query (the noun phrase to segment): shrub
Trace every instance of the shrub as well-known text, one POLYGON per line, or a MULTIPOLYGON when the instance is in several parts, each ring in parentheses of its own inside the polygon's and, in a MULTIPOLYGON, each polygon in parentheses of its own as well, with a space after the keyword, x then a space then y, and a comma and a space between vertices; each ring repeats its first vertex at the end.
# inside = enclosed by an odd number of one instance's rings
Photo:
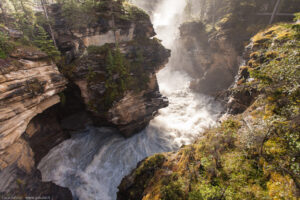
POLYGON ((300 12, 296 13, 295 12, 295 16, 294 21, 296 21, 300 20, 300 12))
POLYGON ((13 43, 9 41, 9 38, 6 33, 0 32, 0 58, 5 59, 14 48, 14 47, 13 43))
POLYGON ((162 200, 182 200, 184 196, 183 187, 183 183, 181 181, 177 180, 178 181, 170 181, 168 185, 164 186, 163 187, 161 190, 161 196, 162 200))
POLYGON ((124 92, 128 89, 129 81, 130 77, 129 76, 129 68, 127 64, 126 60, 124 56, 121 52, 119 48, 115 50, 111 51, 111 49, 107 49, 106 56, 106 68, 108 75, 108 79, 107 77, 105 84, 106 88, 105 101, 106 106, 110 106, 118 97, 122 96, 124 92), (119 78, 114 78, 115 76, 119 78))
POLYGON ((90 1, 86 1, 83 3, 78 3, 72 0, 73 1, 68 1, 63 3, 62 8, 62 15, 65 20, 68 27, 74 29, 86 28, 88 25, 93 23, 97 21, 97 17, 95 11, 95 7, 94 3, 90 1))

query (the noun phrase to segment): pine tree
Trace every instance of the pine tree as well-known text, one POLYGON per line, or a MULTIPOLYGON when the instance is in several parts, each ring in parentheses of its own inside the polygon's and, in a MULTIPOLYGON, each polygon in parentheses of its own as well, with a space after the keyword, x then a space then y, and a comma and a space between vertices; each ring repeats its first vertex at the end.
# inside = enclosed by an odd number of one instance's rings
POLYGON ((50 31, 51 37, 53 41, 54 46, 57 48, 57 45, 55 39, 54 34, 49 18, 47 8, 46 9, 47 1, 45 0, 40 0, 40 2, 42 6, 44 12, 45 18, 46 16, 48 26, 50 31))
POLYGON ((117 48, 115 52, 114 59, 114 63, 117 68, 117 71, 120 73, 121 77, 122 75, 126 75, 126 69, 124 61, 124 57, 121 52, 119 48, 117 48))
POLYGON ((115 52, 115 65, 117 68, 117 72, 119 73, 120 79, 120 88, 122 93, 127 89, 129 81, 129 76, 128 67, 126 66, 125 59, 119 48, 117 48, 115 52))
POLYGON ((53 44, 53 42, 49 37, 47 33, 42 26, 37 26, 37 33, 36 37, 34 41, 35 45, 41 49, 44 52, 48 54, 48 56, 54 59, 55 59, 60 56, 60 52, 57 49, 53 44))
POLYGON ((106 58, 106 69, 110 77, 111 76, 112 76, 114 68, 114 60, 110 49, 109 48, 106 58))
POLYGON ((110 105, 120 96, 123 95, 124 91, 128 88, 129 80, 129 75, 128 68, 126 65, 126 61, 123 54, 122 53, 118 47, 112 52, 110 48, 110 46, 107 51, 106 60, 106 68, 108 75, 108 77, 105 84, 107 91, 106 90, 105 100, 105 104, 109 106, 110 105), (118 78, 114 78, 114 75, 118 75, 118 78))

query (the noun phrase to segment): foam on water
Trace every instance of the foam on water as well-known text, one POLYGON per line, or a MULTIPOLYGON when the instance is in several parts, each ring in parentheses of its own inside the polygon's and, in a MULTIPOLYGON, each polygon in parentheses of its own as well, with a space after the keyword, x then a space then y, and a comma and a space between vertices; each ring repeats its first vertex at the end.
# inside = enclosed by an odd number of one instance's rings
MULTIPOLYGON (((175 151, 183 145, 192 143, 201 133, 204 128, 214 125, 220 110, 214 101, 207 97, 195 94, 189 91, 187 85, 181 83, 178 87, 171 87, 163 82, 162 85, 162 91, 169 97, 170 104, 167 108, 161 109, 158 116, 150 122, 150 125, 142 132, 126 140, 109 128, 103 128, 89 127, 83 132, 76 135, 52 149, 47 156, 43 158, 38 167, 42 173, 43 181, 52 181, 59 185, 70 188, 74 196, 80 199, 85 200, 97 199, 102 200, 112 200, 116 198, 117 187, 124 176, 130 173, 131 170, 136 167, 137 163, 146 157, 160 152, 175 151)), ((179 72, 175 72, 174 76, 178 76, 179 72)), ((166 73, 170 73, 166 68, 166 73)))
MULTIPOLYGON (((196 138, 200 136, 203 129, 214 125, 221 110, 220 106, 210 98, 202 95, 192 93, 189 88, 190 79, 183 71, 172 71, 172 57, 167 67, 159 72, 158 79, 161 93, 169 98, 169 107, 160 110, 158 115, 152 120, 147 128, 140 133, 126 140, 111 129, 103 127, 101 128, 89 127, 84 131, 75 135, 70 139, 65 141, 51 150, 39 163, 38 168, 42 173, 43 181, 52 181, 61 186, 68 187, 72 192, 75 198, 82 200, 112 200, 116 199, 117 187, 120 183, 123 177, 128 174, 136 167, 137 163, 146 157, 157 153, 177 150, 181 146, 194 142, 196 138)), ((159 37, 164 40, 167 47, 172 49, 175 45, 172 44, 178 31, 179 22, 178 20, 183 11, 185 0, 163 0, 152 17, 159 37), (161 17, 164 21, 160 21, 161 17)))

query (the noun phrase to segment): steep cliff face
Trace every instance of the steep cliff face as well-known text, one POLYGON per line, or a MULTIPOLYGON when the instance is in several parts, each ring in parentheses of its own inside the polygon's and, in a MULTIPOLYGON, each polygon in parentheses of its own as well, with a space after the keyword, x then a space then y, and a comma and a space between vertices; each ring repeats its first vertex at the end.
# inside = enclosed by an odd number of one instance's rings
POLYGON ((0 125, 1 139, 0 149, 4 149, 15 142, 24 132, 28 124, 33 117, 59 102, 60 100, 58 94, 65 89, 66 79, 61 75, 56 66, 52 61, 46 60, 47 55, 39 51, 26 48, 18 48, 10 55, 12 59, 1 60, 1 103, 0 101, 1 109, 0 125))
POLYGON ((24 133, 30 122, 35 116, 41 113, 50 107, 60 102, 58 94, 64 90, 67 82, 63 76, 58 70, 57 66, 50 60, 46 54, 34 47, 24 46, 17 46, 6 59, 0 59, 0 135, 0 175, 1 179, 0 192, 5 192, 5 195, 20 195, 23 193, 35 195, 39 194, 44 195, 49 194, 53 195, 51 191, 60 191, 65 194, 70 194, 66 189, 62 189, 51 183, 41 183, 41 180, 34 175, 38 173, 35 167, 34 153, 27 140, 34 135, 25 135, 24 133), (31 188, 26 184, 31 184, 31 188))
POLYGON ((246 61, 245 66, 240 67, 238 78, 233 88, 230 89, 231 96, 228 104, 230 112, 234 111, 235 115, 228 114, 223 117, 218 127, 207 130, 201 139, 197 140, 194 144, 184 147, 177 152, 165 153, 152 156, 142 161, 132 173, 123 179, 119 187, 118 199, 187 199, 191 200, 204 199, 298 199, 300 194, 299 148, 299 106, 300 62, 299 58, 300 23, 296 24, 279 24, 262 31, 253 37, 246 51, 246 61))
POLYGON ((130 136, 144 128, 157 112, 157 110, 168 105, 168 100, 160 95, 156 78, 156 74, 167 62, 171 52, 162 46, 159 40, 152 38, 155 34, 153 27, 147 14, 133 6, 117 1, 102 1, 88 7, 84 4, 53 4, 48 8, 49 16, 54 20, 53 33, 63 57, 58 68, 53 60, 59 58, 59 53, 55 48, 44 29, 49 28, 40 13, 36 13, 36 18, 26 18, 27 24, 23 25, 29 30, 30 34, 18 30, 19 26, 13 23, 15 19, 11 18, 10 29, 1 24, 0 31, 0 155, 0 194, 7 196, 48 196, 53 199, 71 199, 72 195, 68 189, 59 187, 52 183, 41 182, 41 177, 36 165, 52 148, 64 140, 70 137, 69 132, 80 130, 91 124, 113 126, 118 128, 124 136, 130 136), (32 41, 27 40, 29 36, 32 41))
MULTIPOLYGON (((185 55, 185 60, 192 64, 185 70, 195 79, 191 84, 191 88, 195 91, 211 95, 215 95, 219 92, 227 88, 232 84, 237 73, 238 67, 242 60, 242 52, 244 46, 250 37, 262 28, 269 24, 271 16, 270 14, 274 9, 276 1, 263 1, 259 0, 243 1, 237 0, 221 1, 217 0, 214 3, 204 0, 199 1, 191 1, 190 5, 194 5, 185 11, 189 18, 198 20, 185 23, 180 27, 181 35, 179 40, 183 48, 179 50, 179 55, 185 55)), ((293 0, 288 0, 280 4, 278 10, 284 13, 292 13, 297 12, 297 2, 293 0)), ((292 20, 293 16, 287 16, 281 15, 275 17, 272 22, 292 20)))
MULTIPOLYGON (((73 25, 71 20, 62 14, 67 10, 63 6, 58 4, 52 5, 49 11, 50 15, 55 19, 55 24, 54 29, 58 45, 65 58, 65 62, 61 67, 62 72, 68 77, 71 82, 80 88, 82 99, 86 106, 86 110, 90 113, 95 125, 109 125, 117 127, 124 136, 129 136, 143 129, 154 116, 157 110, 168 105, 168 101, 160 95, 156 78, 156 74, 168 61, 170 55, 170 51, 164 48, 157 39, 149 39, 155 35, 154 30, 148 15, 141 10, 128 4, 123 4, 119 2, 109 2, 92 7, 90 20, 78 27, 73 25), (99 12, 107 7, 115 10, 110 13, 107 10, 106 13, 99 12)), ((78 12, 76 17, 81 18, 78 12)), ((87 15, 85 11, 81 11, 87 15)))
POLYGON ((159 0, 145 1, 134 0, 130 0, 130 2, 131 2, 135 5, 136 5, 141 8, 145 9, 147 12, 147 14, 148 12, 151 16, 153 13, 156 9, 160 2, 159 0))
POLYGON ((71 191, 49 182, 42 182, 40 172, 35 168, 39 161, 55 146, 71 136, 68 133, 82 129, 91 124, 98 125, 107 125, 117 127, 124 136, 128 137, 144 128, 157 112, 161 108, 168 105, 168 101, 160 94, 155 74, 167 63, 171 52, 162 46, 159 40, 152 38, 155 34, 152 24, 147 14, 133 6, 117 1, 103 1, 90 5, 69 3, 52 5, 48 8, 49 16, 54 20, 53 33, 57 44, 62 54, 59 67, 54 63, 61 53, 56 50, 53 42, 45 31, 49 26, 40 13, 36 13, 35 17, 26 17, 25 22, 21 20, 12 18, 5 22, 9 28, 1 24, 0 29, 0 180, 0 195, 17 197, 21 196, 48 197, 52 199, 72 199, 71 191))
POLYGON ((240 61, 239 55, 236 49, 223 32, 219 31, 213 34, 207 32, 205 25, 201 22, 189 22, 181 25, 180 30, 181 35, 180 38, 180 42, 185 51, 186 58, 192 63, 184 68, 192 77, 194 79, 191 84, 191 88, 202 93, 213 95, 217 92, 229 87, 233 81, 240 61))

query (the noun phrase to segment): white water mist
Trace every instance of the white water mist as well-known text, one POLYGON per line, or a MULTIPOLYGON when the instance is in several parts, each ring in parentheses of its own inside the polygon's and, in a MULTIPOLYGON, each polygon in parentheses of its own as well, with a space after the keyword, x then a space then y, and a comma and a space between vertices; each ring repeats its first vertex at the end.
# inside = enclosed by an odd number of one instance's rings
MULTIPOLYGON (((214 125, 219 115, 220 108, 213 100, 208 97, 192 93, 189 88, 189 83, 190 79, 184 72, 171 70, 176 59, 172 56, 166 68, 160 71, 158 75, 158 80, 161 93, 168 97, 170 103, 168 107, 160 110, 158 116, 150 122, 149 126, 140 133, 126 140, 109 128, 103 128, 89 127, 84 131, 75 135, 70 139, 57 146, 48 153, 39 164, 38 167, 42 173, 43 181, 52 181, 57 184, 69 188, 76 199, 85 200, 112 200, 116 199, 117 188, 124 176, 128 174, 136 167, 137 163, 146 157, 157 153, 178 150, 182 145, 191 144, 199 136, 204 129, 214 125)), ((178 28, 182 20, 183 12, 185 5, 185 0, 161 0, 153 13, 152 18, 158 37, 163 40, 163 44, 168 48, 174 49, 177 46, 175 41, 178 34, 178 28)), ((148 0, 134 0, 139 5, 148 0)))

